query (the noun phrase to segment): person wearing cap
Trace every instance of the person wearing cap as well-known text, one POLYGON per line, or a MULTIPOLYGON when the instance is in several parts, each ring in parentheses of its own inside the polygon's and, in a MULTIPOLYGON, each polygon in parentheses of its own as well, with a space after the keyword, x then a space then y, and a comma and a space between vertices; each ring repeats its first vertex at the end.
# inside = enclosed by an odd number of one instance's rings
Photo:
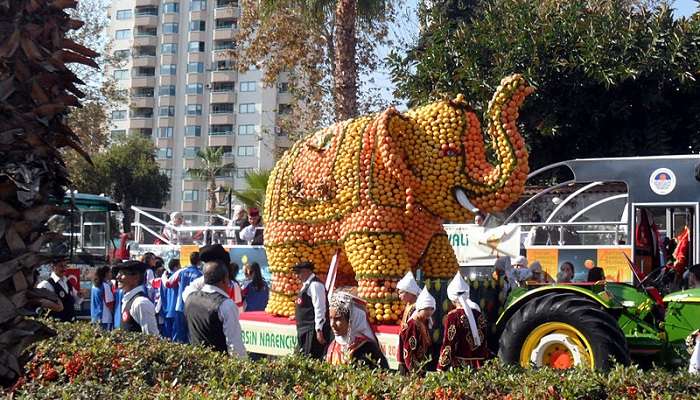
POLYGON ((406 327, 400 330, 397 360, 399 364, 399 371, 403 374, 416 373, 421 374, 425 372, 430 361, 431 349, 432 342, 429 329, 433 326, 431 318, 436 306, 436 302, 434 298, 425 287, 417 298, 415 305, 415 309, 409 318, 406 327))
POLYGON ((295 316, 298 342, 297 346, 301 353, 321 360, 326 352, 326 346, 330 338, 330 327, 329 323, 326 293, 324 285, 313 272, 314 264, 308 261, 295 265, 293 269, 299 279, 303 283, 295 303, 295 316))
POLYGON ((408 271, 404 276, 397 284, 397 289, 399 298, 405 305, 403 315, 400 324, 402 330, 406 325, 415 308, 415 305, 417 298, 421 291, 415 279, 412 271, 408 271))
POLYGON ((244 244, 239 235, 242 229, 249 225, 247 213, 245 209, 240 205, 235 205, 233 208, 231 221, 230 219, 227 225, 231 229, 227 230, 227 236, 229 239, 229 244, 233 245, 238 244, 244 244))
POLYGON ((329 302, 329 319, 334 338, 328 347, 325 360, 332 365, 353 364, 363 364, 370 367, 388 369, 388 363, 379 345, 378 340, 370 326, 367 314, 366 302, 346 292, 339 291, 334 293, 329 302))
POLYGON ((165 283, 166 288, 176 288, 177 292, 174 316, 171 340, 181 343, 189 343, 188 339, 187 324, 184 313, 185 309, 184 302, 184 293, 190 284, 203 275, 199 268, 200 260, 200 252, 193 252, 190 256, 190 265, 186 268, 177 270, 169 277, 165 283))
POLYGON ((124 292, 121 302, 121 321, 120 328, 127 331, 145 333, 151 335, 158 335, 159 333, 156 317, 154 304, 149 300, 145 292, 143 283, 146 269, 148 268, 143 262, 137 261, 130 261, 118 266, 117 280, 119 287, 124 292))
POLYGON ((230 283, 228 268, 222 260, 217 259, 206 262, 203 275, 204 284, 201 289, 190 294, 185 301, 185 313, 191 340, 193 344, 200 344, 211 347, 220 352, 226 352, 233 356, 246 357, 246 352, 243 342, 238 310, 236 306, 230 298, 227 292, 230 283))
POLYGON ((448 313, 444 326, 443 340, 438 361, 438 370, 446 370, 468 366, 479 369, 488 354, 486 339, 486 321, 481 312, 480 307, 469 298, 470 287, 463 279, 459 271, 447 287, 448 298, 452 301, 456 308, 448 313))
POLYGON ((63 322, 70 322, 75 320, 75 304, 81 302, 81 297, 75 288, 69 284, 68 279, 65 274, 66 266, 66 260, 58 260, 52 264, 52 271, 49 279, 43 281, 38 284, 37 288, 45 289, 54 293, 58 296, 62 307, 52 307, 48 315, 63 322))
POLYGON ((263 235, 262 222, 258 208, 252 208, 248 211, 249 215, 248 219, 249 225, 241 230, 240 235, 241 240, 245 242, 250 245, 263 245, 264 241, 263 235))

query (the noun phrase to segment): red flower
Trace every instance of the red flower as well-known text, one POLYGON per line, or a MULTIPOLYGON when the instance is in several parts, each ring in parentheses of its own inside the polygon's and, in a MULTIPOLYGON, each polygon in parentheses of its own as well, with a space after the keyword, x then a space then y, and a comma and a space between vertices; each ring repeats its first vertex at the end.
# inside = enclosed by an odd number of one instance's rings
POLYGON ((636 386, 627 386, 626 389, 627 395, 630 397, 637 397, 638 389, 636 386))

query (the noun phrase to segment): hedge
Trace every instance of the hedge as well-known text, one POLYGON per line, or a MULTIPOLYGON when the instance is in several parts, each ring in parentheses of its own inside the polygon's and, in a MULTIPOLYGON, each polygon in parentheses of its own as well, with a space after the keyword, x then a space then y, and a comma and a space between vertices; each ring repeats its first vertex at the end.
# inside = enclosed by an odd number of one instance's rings
POLYGON ((594 372, 580 369, 562 372, 549 369, 527 370, 502 365, 495 359, 478 371, 464 370, 445 373, 431 373, 424 377, 403 377, 392 371, 374 371, 346 366, 338 367, 297 356, 263 359, 255 361, 235 359, 200 347, 176 344, 153 337, 119 331, 106 333, 86 323, 66 324, 47 322, 59 333, 55 337, 38 344, 27 366, 27 373, 6 395, 18 399, 91 399, 100 398, 151 399, 290 399, 431 399, 665 399, 685 399, 698 398, 700 391, 700 378, 681 371, 651 370, 618 366, 606 373, 594 372))

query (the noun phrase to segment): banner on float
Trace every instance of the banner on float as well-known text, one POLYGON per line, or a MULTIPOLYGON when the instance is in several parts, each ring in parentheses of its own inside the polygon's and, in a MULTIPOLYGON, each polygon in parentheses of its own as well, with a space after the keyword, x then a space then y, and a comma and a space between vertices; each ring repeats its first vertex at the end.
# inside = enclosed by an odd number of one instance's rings
POLYGON ((486 228, 482 226, 467 224, 446 224, 444 226, 448 239, 454 250, 460 266, 488 266, 493 265, 498 257, 505 256, 515 257, 519 255, 520 247, 520 226, 516 225, 505 225, 493 228, 486 228))
POLYGON ((526 256, 529 262, 539 261, 544 271, 552 280, 556 280, 559 269, 564 262, 571 262, 574 266, 575 274, 574 281, 586 282, 588 278, 589 267, 597 266, 603 268, 606 280, 612 282, 632 282, 632 272, 624 255, 631 257, 632 250, 630 246, 613 246, 599 247, 587 246, 563 247, 536 246, 526 248, 526 256))
MULTIPOLYGON (((281 356, 292 354, 296 348, 297 344, 297 339, 296 326, 291 324, 280 324, 240 319, 243 342, 247 351, 253 353, 281 356)), ((396 357, 398 345, 398 335, 387 333, 376 333, 380 346, 388 361, 390 368, 394 369, 398 369, 398 363, 396 357)))

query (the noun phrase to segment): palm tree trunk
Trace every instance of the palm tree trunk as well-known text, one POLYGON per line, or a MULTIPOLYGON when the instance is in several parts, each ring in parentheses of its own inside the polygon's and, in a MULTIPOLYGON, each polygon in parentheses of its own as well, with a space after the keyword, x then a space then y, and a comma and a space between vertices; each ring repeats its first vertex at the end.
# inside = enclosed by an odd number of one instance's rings
POLYGON ((209 182, 208 197, 208 201, 207 212, 209 213, 213 213, 215 212, 217 203, 215 189, 216 191, 216 184, 215 177, 211 177, 209 182))
POLYGON ((336 101, 336 120, 339 121, 351 118, 357 115, 357 88, 356 35, 357 0, 339 0, 336 7, 335 18, 335 28, 334 45, 335 49, 334 94, 336 101))

